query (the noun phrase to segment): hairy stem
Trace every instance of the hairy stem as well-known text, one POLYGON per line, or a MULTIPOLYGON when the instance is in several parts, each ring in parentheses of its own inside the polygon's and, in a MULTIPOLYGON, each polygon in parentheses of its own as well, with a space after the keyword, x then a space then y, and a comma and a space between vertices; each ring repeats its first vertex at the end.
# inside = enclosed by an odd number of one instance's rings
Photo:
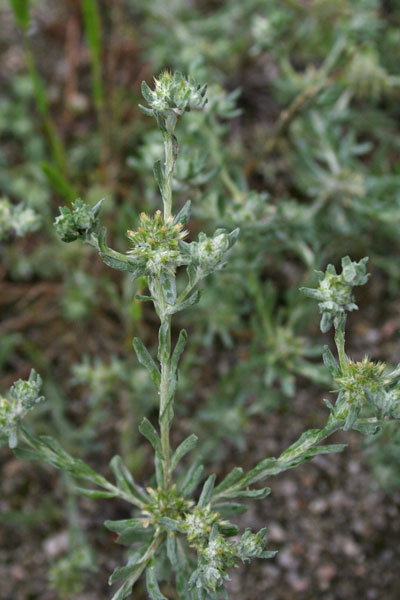
POLYGON ((256 482, 277 474, 281 472, 297 466, 299 460, 304 453, 315 447, 325 439, 343 427, 344 421, 335 419, 329 422, 323 429, 317 430, 309 430, 313 435, 309 438, 304 439, 304 434, 299 438, 298 443, 293 444, 293 449, 290 448, 285 451, 277 458, 267 458, 241 477, 237 482, 219 494, 216 494, 213 498, 213 503, 235 492, 239 491, 256 482))
POLYGON ((173 135, 166 133, 164 145, 165 151, 165 174, 163 190, 164 214, 164 220, 166 220, 171 216, 172 212, 172 179, 174 166, 175 162, 174 153, 174 148, 173 135))
POLYGON ((336 345, 341 369, 345 375, 348 371, 348 360, 345 351, 345 320, 341 319, 337 325, 335 324, 335 333, 334 340, 336 345))
POLYGON ((171 344, 171 317, 167 316, 165 320, 167 330, 165 342, 166 346, 161 354, 169 358, 161 359, 160 403, 159 418, 161 440, 161 444, 163 460, 163 468, 164 486, 166 490, 170 487, 171 479, 170 449, 169 430, 170 421, 169 416, 168 404, 169 396, 170 366, 171 344))

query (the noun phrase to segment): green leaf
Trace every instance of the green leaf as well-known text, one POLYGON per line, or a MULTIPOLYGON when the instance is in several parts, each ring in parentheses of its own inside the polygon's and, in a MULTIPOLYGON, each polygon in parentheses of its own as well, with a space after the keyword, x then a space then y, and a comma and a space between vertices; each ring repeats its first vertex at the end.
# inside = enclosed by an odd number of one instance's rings
POLYGON ((325 365, 329 371, 332 376, 335 377, 339 372, 339 366, 334 356, 328 346, 325 345, 323 348, 323 354, 322 352, 323 361, 325 365))
POLYGON ((128 581, 121 586, 113 596, 111 600, 124 600, 129 597, 132 591, 132 589, 133 585, 128 581))
POLYGON ((84 21, 85 33, 87 40, 91 62, 92 78, 92 84, 93 98, 96 105, 100 107, 103 103, 103 89, 101 71, 101 53, 102 49, 101 38, 101 22, 97 0, 83 0, 82 5, 82 9, 84 21))
POLYGON ((111 531, 119 534, 124 532, 128 529, 142 529, 143 527, 142 520, 135 518, 130 519, 118 520, 115 521, 113 520, 107 520, 104 522, 104 526, 111 531))
POLYGON ((184 440, 177 448, 174 453, 171 460, 171 471, 175 470, 175 469, 182 458, 189 452, 194 449, 197 444, 198 438, 195 434, 192 434, 184 440))
POLYGON ((142 81, 141 88, 142 94, 145 100, 151 105, 153 101, 153 97, 151 89, 149 87, 145 81, 142 81))
POLYGON ((241 229, 237 228, 236 229, 229 233, 228 236, 229 248, 231 248, 236 242, 239 236, 240 230, 241 229))
POLYGON ((224 497, 229 498, 246 498, 259 499, 263 499, 270 494, 271 490, 269 487, 266 487, 261 489, 247 490, 242 490, 228 494, 224 497))
POLYGON ((132 544, 140 542, 141 543, 148 543, 154 534, 154 529, 149 527, 150 528, 143 528, 131 527, 126 529, 117 537, 117 543, 126 546, 132 546, 132 544))
POLYGON ((156 364, 141 340, 138 338, 134 338, 133 343, 134 348, 138 359, 141 364, 147 369, 156 388, 158 389, 160 385, 161 380, 161 376, 158 368, 156 364))
POLYGON ((174 219, 174 223, 176 224, 180 223, 183 227, 185 227, 189 221, 191 212, 191 202, 189 199, 184 205, 177 215, 176 215, 174 219))
POLYGON ((178 340, 176 344, 172 355, 171 362, 171 370, 176 373, 179 360, 182 353, 186 345, 187 339, 187 334, 186 330, 181 330, 179 334, 178 340))
POLYGON ((204 485, 199 499, 197 505, 200 508, 204 508, 210 503, 215 483, 216 476, 215 474, 211 474, 206 481, 204 485))
POLYGON ((177 547, 176 536, 172 533, 167 536, 166 544, 167 556, 172 566, 175 568, 178 566, 177 547))
POLYGON ((74 189, 69 183, 58 166, 53 165, 46 161, 41 161, 41 167, 42 171, 51 187, 55 190, 55 192, 65 199, 66 201, 71 202, 75 200, 78 195, 74 189))
POLYGON ((194 491, 200 482, 203 472, 204 466, 193 463, 187 472, 182 482, 180 489, 183 496, 186 497, 191 496, 194 491))
POLYGON ((142 113, 146 115, 147 116, 154 116, 154 112, 153 109, 151 109, 140 104, 138 106, 142 113))
POLYGON ((102 228, 98 236, 99 253, 104 263, 108 266, 117 270, 135 272, 135 267, 130 262, 127 256, 113 250, 108 247, 105 240, 106 236, 106 229, 102 228))
POLYGON ((170 341, 169 339, 170 333, 170 325, 168 320, 166 320, 161 323, 159 330, 159 344, 158 355, 157 357, 160 363, 166 363, 169 359, 170 350, 169 352, 170 341))
POLYGON ((248 510, 248 508, 246 505, 237 503, 229 502, 222 502, 214 505, 215 512, 219 512, 222 517, 227 518, 233 517, 242 514, 248 510))
POLYGON ((191 296, 182 302, 167 310, 168 315, 169 314, 173 314, 177 312, 181 311, 192 306, 198 302, 200 298, 200 290, 196 290, 191 296))
POLYGON ((163 473, 164 472, 163 465, 162 457, 160 453, 156 452, 154 456, 156 482, 158 487, 162 487, 164 482, 164 478, 163 473))
POLYGON ((230 523, 226 525, 224 524, 219 524, 218 527, 218 531, 225 537, 232 537, 238 535, 239 531, 239 527, 233 524, 230 523))
POLYGON ((235 467, 222 481, 214 490, 214 495, 219 494, 227 489, 237 482, 243 475, 244 471, 241 467, 235 467))
POLYGON ((112 498, 118 495, 114 492, 110 492, 98 490, 93 490, 77 486, 75 486, 74 490, 78 493, 86 497, 91 498, 112 498))
POLYGON ((139 430, 142 435, 148 439, 152 445, 157 454, 161 457, 162 455, 161 446, 161 442, 158 433, 154 427, 145 416, 139 426, 139 430))
POLYGON ((359 416, 361 411, 361 407, 355 404, 350 404, 348 410, 348 411, 343 429, 345 431, 349 431, 353 426, 357 420, 359 416))
POLYGON ((166 301, 169 306, 174 306, 176 302, 177 297, 176 288, 176 281, 175 276, 165 272, 163 272, 160 277, 161 281, 161 284, 164 295, 166 301))
POLYGON ((290 446, 281 454, 280 458, 286 458, 298 453, 300 451, 305 451, 318 441, 321 430, 319 429, 311 429, 302 433, 298 440, 290 446))
POLYGON ((181 531, 181 522, 177 520, 167 517, 162 517, 158 519, 158 523, 162 525, 165 529, 171 532, 181 531))
POLYGON ((337 453, 342 452, 346 447, 347 449, 347 444, 331 444, 329 445, 325 445, 317 446, 316 448, 312 448, 308 453, 307 456, 310 457, 320 454, 324 454, 337 453))
POLYGON ((16 21, 19 27, 24 30, 28 29, 30 25, 30 17, 29 12, 30 4, 30 0, 10 0, 11 7, 16 21))
POLYGON ((116 455, 110 462, 110 467, 114 474, 117 484, 120 489, 129 493, 136 497, 139 501, 144 503, 148 503, 150 499, 144 492, 141 487, 136 484, 133 477, 127 468, 124 464, 120 456, 116 455))
POLYGON ((168 600, 160 591, 156 575, 156 571, 154 562, 152 562, 150 566, 146 570, 146 588, 151 600, 168 600))
POLYGON ((85 33, 87 38, 90 51, 92 55, 99 59, 101 55, 101 26, 99 12, 96 0, 82 0, 82 8, 85 24, 85 33))
POLYGON ((154 163, 153 168, 154 176, 162 197, 164 197, 164 180, 165 176, 163 168, 160 160, 158 160, 154 163))

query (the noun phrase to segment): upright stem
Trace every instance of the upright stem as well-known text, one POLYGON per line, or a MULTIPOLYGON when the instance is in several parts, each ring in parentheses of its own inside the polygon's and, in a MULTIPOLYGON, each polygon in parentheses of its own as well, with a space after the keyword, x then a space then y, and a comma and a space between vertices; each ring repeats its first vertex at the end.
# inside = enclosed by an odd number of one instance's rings
POLYGON ((164 322, 167 328, 166 335, 166 347, 164 350, 165 358, 161 358, 161 372, 160 395, 160 404, 159 419, 161 440, 161 444, 163 460, 163 469, 164 485, 165 489, 169 488, 171 481, 170 447, 169 432, 170 424, 168 404, 169 396, 170 370, 171 340, 171 316, 167 316, 164 322))
POLYGON ((165 175, 163 191, 164 211, 164 220, 166 220, 171 216, 172 210, 172 180, 173 172, 175 161, 174 155, 173 140, 173 136, 170 134, 166 134, 165 137, 164 148, 165 146, 165 175))
POLYGON ((158 358, 160 362, 161 372, 161 376, 159 392, 160 401, 159 406, 159 418, 163 472, 163 478, 164 488, 169 489, 171 482, 170 445, 169 435, 170 423, 169 415, 170 411, 168 407, 171 373, 171 315, 166 315, 167 306, 160 278, 154 280, 154 295, 156 299, 155 305, 161 322, 159 333, 159 341, 158 358))
POLYGON ((337 325, 335 322, 335 334, 334 338, 338 353, 339 361, 342 372, 345 374, 348 372, 348 360, 345 351, 345 333, 344 329, 345 325, 345 319, 341 319, 337 325))

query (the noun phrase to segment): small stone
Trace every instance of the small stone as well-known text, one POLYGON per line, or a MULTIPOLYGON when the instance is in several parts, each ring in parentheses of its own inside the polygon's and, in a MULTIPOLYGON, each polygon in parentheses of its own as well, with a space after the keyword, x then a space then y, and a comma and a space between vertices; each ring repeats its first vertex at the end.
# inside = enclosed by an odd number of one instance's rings
POLYGON ((68 536, 68 532, 64 531, 50 537, 46 539, 43 545, 45 553, 50 557, 54 557, 58 556, 64 552, 68 550, 69 540, 68 536))

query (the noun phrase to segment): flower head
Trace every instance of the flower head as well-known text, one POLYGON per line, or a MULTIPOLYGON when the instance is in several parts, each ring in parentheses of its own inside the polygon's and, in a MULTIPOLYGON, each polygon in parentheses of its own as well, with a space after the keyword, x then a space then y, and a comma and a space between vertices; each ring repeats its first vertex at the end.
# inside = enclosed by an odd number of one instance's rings
POLYGON ((128 231, 127 235, 132 244, 132 249, 127 253, 133 258, 137 264, 137 269, 146 275, 159 275, 163 272, 174 274, 177 267, 186 263, 179 249, 179 241, 183 239, 187 234, 181 223, 175 223, 173 217, 164 220, 159 209, 152 218, 143 212, 140 216, 140 221, 139 226, 136 231, 128 231))
POLYGON ((213 237, 208 237, 205 233, 200 233, 198 241, 180 245, 184 253, 197 269, 199 278, 204 277, 211 273, 223 268, 225 264, 226 255, 228 251, 236 241, 240 230, 236 229, 230 233, 222 229, 217 229, 213 237))
POLYGON ((206 89, 206 85, 199 85, 189 78, 184 77, 179 71, 172 74, 168 71, 164 71, 158 78, 154 78, 154 90, 151 90, 145 82, 142 83, 142 92, 144 97, 151 109, 143 109, 153 115, 153 111, 166 117, 169 111, 172 111, 179 115, 192 109, 201 109, 207 101, 205 95, 206 89))
POLYGON ((71 242, 79 239, 83 240, 89 235, 94 232, 98 226, 99 222, 98 216, 102 201, 98 202, 94 207, 91 207, 81 200, 78 199, 72 203, 71 209, 66 206, 60 207, 60 215, 55 219, 54 224, 58 234, 64 242, 71 242))
POLYGON ((14 448, 18 443, 18 428, 22 420, 29 411, 38 403, 45 398, 39 395, 42 382, 41 377, 32 369, 28 380, 19 380, 13 384, 8 393, 8 398, 0 397, 0 438, 8 438, 9 447, 14 448))
POLYGON ((319 301, 319 308, 322 315, 321 322, 321 329, 324 333, 328 331, 335 319, 343 317, 346 312, 358 309, 353 297, 352 290, 353 286, 364 285, 367 281, 369 276, 366 272, 367 256, 358 262, 351 261, 349 257, 342 258, 342 273, 337 274, 334 265, 328 265, 326 273, 318 272, 320 280, 318 289, 308 288, 300 288, 306 295, 319 301))

